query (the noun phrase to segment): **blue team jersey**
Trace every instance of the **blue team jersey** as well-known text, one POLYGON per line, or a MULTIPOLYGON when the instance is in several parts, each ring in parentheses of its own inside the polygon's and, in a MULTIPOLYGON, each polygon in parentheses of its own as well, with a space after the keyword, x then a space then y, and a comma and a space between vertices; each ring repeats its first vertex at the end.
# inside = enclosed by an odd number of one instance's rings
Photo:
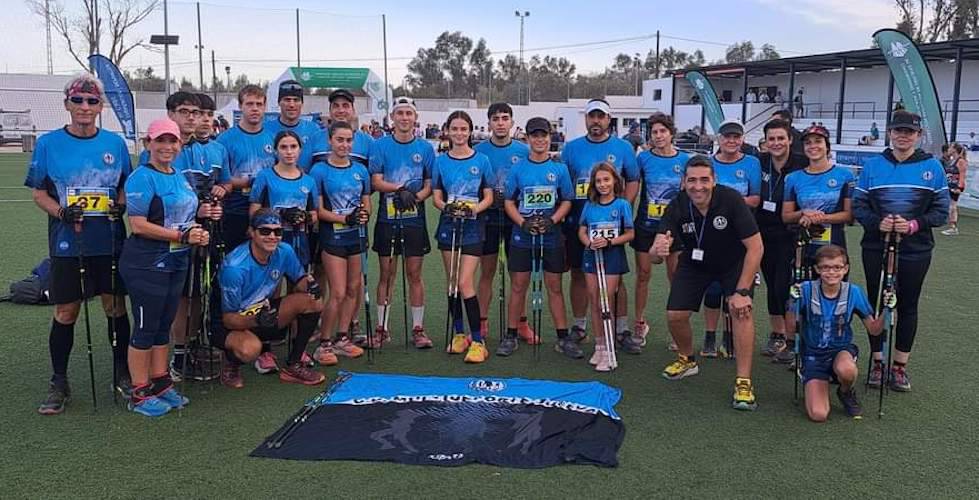
POLYGON ((301 119, 294 125, 290 126, 282 123, 279 117, 268 117, 264 123, 264 128, 274 140, 279 131, 286 130, 294 131, 300 137, 301 145, 300 155, 297 163, 304 172, 309 172, 313 164, 313 156, 325 154, 328 149, 325 132, 311 120, 301 119))
MULTIPOLYGON (((586 228, 589 241, 604 237, 612 239, 624 234, 625 230, 634 228, 632 209, 628 201, 621 197, 617 197, 611 203, 605 204, 588 201, 585 205, 581 214, 579 225, 586 228)), ((620 245, 605 249, 605 257, 607 268, 615 268, 622 264, 627 266, 624 245, 620 245)), ((583 255, 582 269, 586 272, 592 272, 595 268, 595 251, 586 248, 583 255)), ((611 270, 609 274, 617 274, 611 270)), ((627 267, 623 268, 627 272, 627 267)))
POLYGON ((757 157, 750 155, 744 155, 740 160, 730 163, 719 160, 716 156, 712 157, 717 183, 733 188, 744 197, 761 195, 761 166, 757 157))
MULTIPOLYGON (((524 143, 512 140, 505 146, 499 146, 486 139, 473 147, 476 151, 488 157, 495 174, 491 183, 494 190, 501 192, 505 191, 507 179, 512 167, 529 156, 529 147, 524 143)), ((492 207, 485 212, 487 224, 499 225, 501 220, 506 224, 511 223, 500 208, 492 207)))
MULTIPOLYGON (((297 208, 307 211, 315 211, 319 202, 319 193, 315 181, 311 176, 300 171, 301 175, 294 179, 288 179, 280 176, 274 166, 259 172, 252 185, 249 202, 273 209, 279 212, 287 208, 297 208)), ((293 247, 303 265, 309 264, 310 259, 309 242, 305 235, 307 227, 295 227, 285 222, 282 241, 293 247)))
POLYGON ((573 140, 567 143, 561 153, 562 162, 567 165, 575 188, 575 199, 571 212, 565 221, 567 226, 576 228, 578 217, 588 198, 588 186, 593 168, 597 163, 606 162, 613 164, 626 182, 639 182, 639 173, 634 150, 631 144, 619 138, 612 136, 601 142, 594 142, 587 135, 573 140))
MULTIPOLYGON (((803 170, 792 172, 786 177, 784 187, 784 200, 796 203, 797 210, 817 210, 827 214, 837 213, 843 210, 844 200, 851 198, 852 191, 855 180, 849 169, 833 165, 827 172, 813 174, 803 170)), ((845 247, 846 243, 844 231, 845 224, 833 224, 824 231, 820 237, 812 240, 813 245, 823 245, 831 243, 845 247)))
MULTIPOLYGON (((424 181, 431 178, 436 153, 430 143, 423 139, 415 138, 405 143, 398 142, 393 135, 386 135, 371 143, 368 171, 372 175, 382 175, 384 180, 391 183, 402 185, 415 193, 424 188, 424 181)), ((393 193, 382 193, 377 217, 378 223, 389 223, 395 220, 402 222, 405 226, 424 226, 425 222, 424 204, 420 203, 414 210, 398 213, 393 202, 393 193)))
MULTIPOLYGON (((361 206, 362 196, 370 194, 370 178, 366 166, 352 160, 350 166, 344 167, 338 167, 326 162, 317 162, 313 167, 311 174, 323 199, 323 208, 339 215, 346 216, 361 206)), ((346 246, 359 245, 361 241, 361 236, 360 226, 349 226, 343 223, 325 222, 321 221, 319 235, 321 244, 325 246, 346 246)))
MULTIPOLYGON (((483 189, 491 188, 495 179, 493 169, 488 158, 481 153, 475 152, 467 158, 459 159, 451 157, 448 153, 438 156, 435 161, 432 178, 432 189, 443 192, 443 200, 447 203, 459 201, 467 204, 474 211, 481 198, 483 189)), ((481 243, 485 236, 485 215, 481 214, 462 223, 462 245, 470 245, 481 243)), ((442 213, 436 232, 437 242, 450 246, 453 238, 453 219, 442 213)))
POLYGON ((881 155, 869 158, 865 161, 854 190, 853 203, 854 216, 864 227, 864 235, 861 244, 865 250, 883 250, 883 239, 878 227, 882 218, 890 214, 899 215, 908 220, 918 220, 919 232, 902 237, 899 251, 902 259, 914 259, 927 257, 935 245, 931 228, 947 224, 950 200, 948 186, 943 167, 936 159, 920 150, 903 162, 897 162, 889 148, 881 155))
MULTIPOLYGON (((214 141, 200 142, 193 139, 190 143, 184 144, 172 164, 174 168, 183 174, 198 194, 208 193, 213 185, 231 182, 227 166, 227 153, 223 146, 214 141)), ((144 149, 140 154, 138 160, 138 166, 148 165, 150 160, 149 151, 144 149)))
POLYGON ((659 226, 659 222, 667 206, 680 193, 684 166, 689 157, 688 153, 678 151, 671 157, 660 156, 650 151, 643 151, 638 155, 637 162, 642 186, 640 190, 639 206, 636 211, 635 223, 639 227, 651 232, 655 232, 659 226))
POLYGON ((800 309, 802 313, 801 321, 804 325, 803 336, 804 356, 822 351, 837 351, 850 345, 854 337, 850 322, 855 314, 860 319, 873 316, 873 309, 865 293, 858 285, 846 282, 842 283, 838 296, 832 299, 824 297, 819 280, 802 283, 802 296, 797 302, 797 314, 800 309))
POLYGON ((212 176, 218 184, 226 184, 230 183, 231 177, 230 171, 229 156, 226 147, 215 140, 210 140, 198 141, 204 150, 205 158, 212 176), (218 176, 214 177, 215 173, 218 176))
MULTIPOLYGON (((145 217, 150 223, 170 229, 182 231, 193 223, 198 206, 198 198, 188 180, 175 169, 172 173, 163 173, 148 165, 135 170, 126 182, 125 187, 129 217, 138 216, 145 217)), ((133 234, 126 242, 125 254, 130 266, 137 269, 150 269, 158 271, 178 271, 186 269, 189 261, 189 245, 146 238, 133 234)))
MULTIPOLYGON (((553 160, 547 160, 543 162, 535 162, 529 159, 520 160, 509 173, 504 192, 505 199, 515 201, 520 214, 525 218, 534 215, 552 216, 561 202, 574 200, 574 189, 566 166, 553 160)), ((531 235, 519 227, 514 227, 511 236, 512 245, 522 248, 530 248, 533 242, 531 235)), ((544 235, 543 245, 547 248, 554 248, 559 244, 560 229, 556 226, 544 235)))
MULTIPOLYGON (((351 159, 361 163, 366 166, 369 164, 370 153, 374 140, 372 136, 358 129, 354 131, 353 142, 350 154, 351 159)), ((325 148, 327 153, 331 152, 331 148, 327 140, 325 148)), ((327 137, 326 132, 323 137, 327 137)))
POLYGON ((294 251, 289 245, 281 243, 270 255, 267 263, 263 265, 254 258, 250 247, 251 243, 246 241, 228 254, 222 262, 219 277, 222 299, 222 312, 254 313, 279 290, 281 278, 285 276, 293 284, 305 275, 304 271, 294 251))
MULTIPOLYGON (((276 162, 273 146, 273 136, 265 129, 255 133, 246 132, 237 125, 218 136, 217 141, 225 147, 228 152, 230 177, 237 178, 254 179, 260 170, 273 166, 276 162)), ((237 215, 248 215, 248 197, 250 193, 250 188, 239 190, 235 188, 225 199, 225 213, 237 215)))
POLYGON ((65 224, 53 217, 48 217, 48 233, 49 255, 53 257, 76 257, 80 246, 83 254, 93 256, 108 255, 117 250, 125 237, 124 223, 115 224, 117 249, 112 249, 111 227, 107 215, 110 200, 116 201, 118 192, 131 172, 130 156, 124 141, 116 134, 100 129, 93 137, 83 138, 71 135, 65 127, 42 135, 37 141, 24 183, 26 187, 44 191, 63 207, 76 203, 85 205, 85 215, 82 225, 83 240, 79 246, 73 227, 65 224))

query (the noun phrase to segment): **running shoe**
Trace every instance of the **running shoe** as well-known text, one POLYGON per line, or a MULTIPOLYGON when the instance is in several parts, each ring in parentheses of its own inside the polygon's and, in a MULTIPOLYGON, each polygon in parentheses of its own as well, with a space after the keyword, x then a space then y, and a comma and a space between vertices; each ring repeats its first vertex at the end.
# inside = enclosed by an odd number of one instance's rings
POLYGON ((156 396, 152 396, 142 399, 137 402, 130 402, 128 405, 129 410, 141 415, 153 418, 156 418, 164 415, 171 410, 171 406, 156 396))
POLYGON ((960 234, 959 233, 959 229, 955 226, 953 226, 941 231, 941 234, 948 236, 952 236, 960 234))
POLYGON ((631 354, 640 354, 642 351, 641 340, 633 336, 630 331, 626 330, 617 340, 620 348, 625 352, 631 354))
POLYGON ((509 356, 518 349, 519 343, 516 336, 505 336, 501 341, 496 351, 496 355, 505 357, 509 356))
POLYGON ((674 361, 665 367, 661 375, 668 380, 679 380, 686 377, 697 375, 699 372, 699 367, 695 360, 689 358, 681 355, 674 361))
POLYGON ((855 390, 851 387, 848 392, 842 392, 842 387, 838 387, 836 392, 839 400, 843 406, 847 414, 848 415, 853 418, 858 419, 862 418, 863 412, 862 408, 857 398, 855 390))
POLYGON ((378 349, 382 347, 384 343, 388 343, 391 339, 390 332, 382 326, 378 325, 375 329, 374 333, 371 339, 370 338, 371 344, 368 346, 371 348, 378 349))
POLYGON ((612 370, 610 357, 608 351, 602 350, 597 352, 593 356, 593 360, 597 354, 597 359, 595 360, 594 367, 595 371, 602 372, 609 372, 612 370))
POLYGON ((351 358, 355 358, 360 357, 364 353, 363 349, 357 346, 347 337, 342 337, 342 338, 333 342, 332 347, 332 352, 337 356, 341 356, 351 358))
POLYGON ((753 387, 750 379, 744 378, 736 378, 736 382, 735 391, 733 397, 732 408, 739 410, 752 411, 756 409, 757 405, 753 390, 753 387))
POLYGON ((255 370, 260 374, 268 374, 278 370, 277 361, 273 352, 269 351, 260 354, 254 363, 255 370))
POLYGON ((241 389, 244 385, 243 379, 241 373, 241 364, 232 362, 225 361, 221 374, 221 383, 227 387, 234 389, 241 389))
POLYGON ((714 358, 718 357, 718 352, 716 346, 716 337, 713 335, 705 335, 702 348, 700 352, 700 356, 707 358, 714 358))
POLYGON ((733 334, 730 332, 724 332, 722 344, 720 349, 718 353, 718 357, 731 360, 735 360, 735 353, 733 341, 733 334))
POLYGON ((305 385, 317 385, 325 381, 325 376, 321 373, 299 362, 285 367, 279 372, 279 380, 286 383, 295 383, 305 385))
POLYGON ((428 349, 433 347, 433 343, 430 338, 426 334, 424 328, 421 326, 415 326, 412 331, 412 341, 415 348, 420 349, 428 349))
POLYGON ((475 364, 482 363, 488 358, 488 352, 483 342, 475 341, 469 344, 467 353, 464 359, 465 363, 471 363, 475 364))
POLYGON ((791 349, 786 347, 781 350, 775 353, 772 357, 772 362, 778 364, 784 364, 788 365, 793 363, 795 360, 795 353, 794 348, 791 349))
POLYGON ((46 398, 38 408, 38 413, 42 415, 54 415, 63 413, 66 405, 71 399, 71 392, 68 382, 58 383, 50 383, 48 392, 46 398))
POLYGON ((359 320, 353 320, 350 324, 348 330, 350 339, 353 343, 359 347, 363 347, 367 339, 366 335, 361 328, 359 320))
POLYGON ((452 338, 450 345, 448 347, 448 352, 451 354, 461 354, 467 352, 470 345, 470 340, 465 333, 456 333, 452 338))
POLYGON ((763 356, 772 357, 785 348, 785 340, 784 335, 773 333, 770 336, 766 345, 763 349, 761 353, 763 356))
POLYGON ((535 345, 540 343, 540 339, 536 338, 534 330, 530 327, 529 322, 523 321, 518 324, 518 334, 519 338, 529 345, 535 345))
POLYGON ((593 353, 589 360, 589 364, 594 366, 598 364, 600 359, 605 355, 605 345, 596 345, 593 353))
POLYGON ((872 364, 866 384, 869 387, 875 388, 880 387, 882 381, 883 371, 883 365, 882 361, 878 360, 874 360, 872 364))
POLYGON ((891 374, 889 382, 889 385, 892 390, 899 392, 911 392, 911 385, 909 376, 907 372, 906 366, 900 365, 896 365, 891 368, 891 374))
POLYGON ((304 351, 301 356, 300 362, 304 365, 308 367, 314 367, 316 363, 314 359, 305 351, 304 351))
POLYGON ((635 336, 638 341, 640 347, 645 347, 647 342, 647 337, 649 333, 650 329, 648 323, 644 320, 637 320, 634 325, 635 331, 635 336))
POLYGON ((572 359, 581 359, 585 356, 579 345, 571 337, 557 339, 555 346, 555 351, 560 353, 572 359))
POLYGON ((123 398, 127 400, 131 398, 132 386, 131 378, 128 372, 128 368, 117 368, 116 380, 114 381, 112 389, 120 394, 123 398))
POLYGON ((332 340, 323 340, 314 352, 313 358, 322 366, 332 366, 338 364, 338 359, 333 348, 333 344, 332 340))
POLYGON ((587 339, 587 333, 585 329, 577 326, 578 325, 573 325, 570 330, 570 334, 569 337, 575 342, 580 344, 587 339))
POLYGON ((181 409, 190 403, 190 399, 180 393, 172 386, 162 393, 156 396, 159 400, 165 403, 173 409, 181 409))

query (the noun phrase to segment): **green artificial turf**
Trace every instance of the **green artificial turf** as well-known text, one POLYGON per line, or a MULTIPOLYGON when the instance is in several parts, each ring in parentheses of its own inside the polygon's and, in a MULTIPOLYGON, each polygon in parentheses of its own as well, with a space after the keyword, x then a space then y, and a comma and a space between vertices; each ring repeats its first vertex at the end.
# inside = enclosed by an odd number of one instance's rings
MULTIPOLYGON (((839 498, 965 498, 977 495, 978 434, 971 425, 977 411, 976 371, 971 362, 977 358, 975 254, 979 241, 979 220, 966 214, 958 237, 936 236, 939 242, 921 301, 919 332, 911 367, 915 392, 887 395, 885 417, 878 421, 876 395, 861 396, 868 416, 858 422, 845 417, 835 399, 828 424, 810 424, 792 400, 793 378, 787 370, 757 355, 753 374, 759 410, 746 414, 729 408, 734 376, 733 361, 705 360, 699 376, 677 382, 664 381, 659 372, 671 359, 664 327, 665 279, 662 267, 655 268, 647 316, 654 330, 642 356, 620 355, 620 368, 612 374, 597 374, 584 362, 565 359, 546 344, 537 363, 526 345, 509 359, 491 357, 485 364, 470 367, 436 349, 421 353, 401 347, 400 289, 392 318, 394 339, 370 367, 364 358, 339 364, 345 370, 416 374, 510 376, 565 380, 601 380, 623 390, 618 409, 627 431, 616 470, 577 465, 526 471, 475 465, 453 468, 410 466, 386 463, 277 461, 249 458, 247 454, 319 389, 278 383, 277 378, 245 369, 245 389, 233 391, 216 384, 187 384, 190 407, 152 421, 113 404, 109 389, 111 366, 104 319, 95 301, 91 305, 99 405, 95 413, 90 399, 83 321, 78 321, 70 370, 74 398, 63 416, 43 417, 36 413, 50 374, 47 341, 51 308, 0 304, 0 430, 0 495, 4 498, 177 498, 259 498, 282 497, 356 498, 404 497, 583 498, 630 498, 675 495, 692 498, 764 497, 839 498)), ((45 219, 22 186, 27 157, 21 153, 0 155, 0 286, 24 276, 47 253, 45 219)), ((444 278, 440 260, 434 254, 425 260, 428 330, 440 346, 445 315, 444 278)), ((756 298, 759 347, 768 332, 763 293, 756 298)), ((854 282, 865 283, 858 254, 853 263, 854 282)), ((849 229, 850 248, 858 248, 859 227, 849 229)), ((867 339, 858 325, 857 344, 866 352, 867 339)), ((554 339, 546 312, 544 339, 554 339)), ((496 304, 491 319, 495 349, 496 304)), ((337 368, 323 370, 331 379, 337 368)), ((698 316, 694 332, 703 330, 698 316)))

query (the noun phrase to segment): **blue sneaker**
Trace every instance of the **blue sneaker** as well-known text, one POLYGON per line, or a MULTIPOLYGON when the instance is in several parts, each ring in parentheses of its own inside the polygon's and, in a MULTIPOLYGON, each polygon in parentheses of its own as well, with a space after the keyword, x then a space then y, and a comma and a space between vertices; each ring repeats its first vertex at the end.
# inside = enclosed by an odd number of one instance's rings
POLYGON ((130 402, 128 406, 129 410, 148 417, 156 418, 164 415, 171 410, 171 406, 157 397, 152 396, 136 403, 130 402))
POLYGON ((190 403, 190 399, 181 394, 173 386, 171 388, 158 395, 157 398, 171 407, 175 409, 181 409, 190 403))

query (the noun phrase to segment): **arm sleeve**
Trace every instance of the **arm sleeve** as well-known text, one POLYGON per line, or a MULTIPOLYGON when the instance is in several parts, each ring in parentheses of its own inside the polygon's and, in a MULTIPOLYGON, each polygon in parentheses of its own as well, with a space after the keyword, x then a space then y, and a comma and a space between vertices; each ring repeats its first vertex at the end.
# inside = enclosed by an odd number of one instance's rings
POLYGON ((579 217, 579 226, 583 226, 588 227, 588 215, 591 202, 589 201, 585 203, 585 204, 579 217))
POLYGON ((119 154, 121 171, 120 172, 120 178, 117 187, 121 187, 124 186, 126 180, 131 174, 133 169, 132 168, 131 157, 124 141, 120 145, 120 149, 119 154))
POLYGON ((125 184, 125 189, 127 204, 127 210, 130 215, 145 217, 148 215, 149 207, 155 193, 149 183, 146 175, 141 175, 143 170, 138 170, 128 178, 125 184))
POLYGON ((789 174, 786 178, 783 188, 783 201, 791 201, 797 204, 797 209, 802 209, 798 204, 797 198, 797 194, 795 188, 795 181, 797 177, 793 174, 789 174))
POLYGON ((437 189, 445 191, 440 185, 441 179, 440 167, 438 162, 436 161, 434 166, 430 169, 430 174, 425 176, 425 178, 431 178, 431 186, 433 190, 437 189))
POLYGON ((504 198, 510 200, 516 201, 517 190, 516 181, 516 169, 511 169, 508 173, 504 185, 504 198))
POLYGON ((314 177, 307 175, 309 181, 310 191, 308 195, 308 199, 307 210, 315 210, 319 208, 319 197, 320 199, 319 184, 314 177))
POLYGON ((431 145, 426 142, 424 163, 423 168, 423 180, 432 178, 432 172, 434 168, 435 160, 435 154, 434 150, 431 145))
MULTIPOLYGON (((366 168, 361 165, 359 169, 362 177, 361 181, 362 195, 370 195, 372 192, 371 181, 370 176, 366 168)), ((325 196, 325 193, 322 194, 325 196)))
POLYGON ((231 182, 230 165, 228 151, 224 146, 218 143, 218 153, 220 164, 220 172, 218 177, 219 183, 226 184, 231 182))
POLYGON ((852 173, 848 169, 842 179, 843 183, 841 190, 840 199, 852 199, 854 186, 856 181, 852 173))

